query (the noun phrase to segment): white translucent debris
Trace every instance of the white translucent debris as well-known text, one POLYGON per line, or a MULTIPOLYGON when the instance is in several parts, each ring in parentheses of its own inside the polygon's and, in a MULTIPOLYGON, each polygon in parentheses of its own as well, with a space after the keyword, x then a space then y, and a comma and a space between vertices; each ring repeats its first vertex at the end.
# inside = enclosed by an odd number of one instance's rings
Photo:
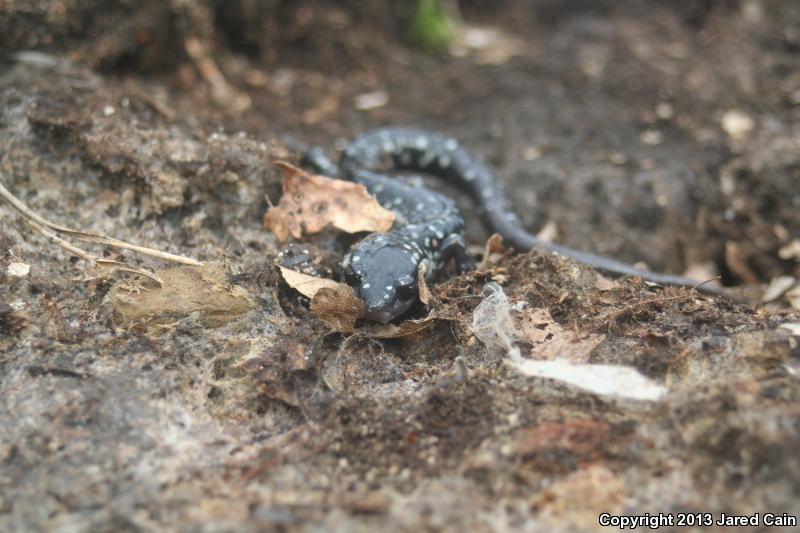
POLYGON ((610 396, 625 399, 648 401, 658 401, 667 393, 667 388, 645 377, 635 369, 629 366, 596 364, 573 364, 566 360, 557 359, 550 361, 520 360, 511 363, 517 370, 526 376, 547 378, 557 380, 602 396, 610 396))
POLYGON ((793 323, 785 323, 780 325, 781 328, 789 330, 792 334, 796 336, 800 336, 800 322, 795 322, 793 323))
POLYGON ((382 107, 388 104, 389 100, 389 96, 385 91, 379 90, 377 91, 360 94, 355 97, 354 107, 359 110, 366 111, 382 107))
POLYGON ((510 312, 509 301, 503 290, 497 283, 491 282, 486 285, 482 292, 483 301, 473 310, 473 320, 470 328, 474 335, 490 349, 506 351, 514 360, 521 360, 518 348, 513 344, 516 333, 510 312))

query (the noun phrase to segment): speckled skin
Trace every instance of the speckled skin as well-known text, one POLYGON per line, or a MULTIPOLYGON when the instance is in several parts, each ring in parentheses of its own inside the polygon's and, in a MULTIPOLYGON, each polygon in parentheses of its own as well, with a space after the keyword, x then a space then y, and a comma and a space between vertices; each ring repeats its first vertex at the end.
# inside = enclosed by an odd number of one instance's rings
MULTIPOLYGON (((637 276, 653 282, 684 286, 697 286, 700 282, 688 278, 643 271, 631 265, 605 257, 541 241, 523 228, 509 206, 493 172, 482 162, 474 158, 454 139, 415 128, 384 128, 369 132, 355 139, 346 149, 338 166, 329 160, 321 149, 313 148, 305 154, 304 161, 322 174, 363 184, 378 200, 380 204, 396 213, 397 220, 390 233, 370 235, 353 246, 343 261, 347 279, 366 306, 366 318, 385 323, 405 312, 417 299, 417 277, 420 268, 425 268, 426 279, 433 280, 452 258, 460 270, 471 269, 474 263, 467 253, 463 232, 464 220, 452 200, 424 187, 411 187, 379 172, 390 170, 421 171, 444 179, 467 191, 475 202, 488 228, 502 235, 506 243, 520 250, 527 250, 538 247, 570 257, 581 263, 614 274, 637 276)), ((705 291, 720 292, 713 287, 704 286, 705 291)))

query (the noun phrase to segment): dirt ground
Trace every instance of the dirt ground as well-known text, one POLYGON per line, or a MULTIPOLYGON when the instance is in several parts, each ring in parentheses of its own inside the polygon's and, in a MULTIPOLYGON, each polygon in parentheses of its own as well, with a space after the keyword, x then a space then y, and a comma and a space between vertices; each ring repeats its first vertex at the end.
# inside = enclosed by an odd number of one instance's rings
MULTIPOLYGON (((0 175, 3 186, 52 222, 203 261, 203 268, 176 265, 128 251, 71 241, 101 257, 154 270, 162 286, 130 273, 98 270, 34 232, 7 203, 0 211, 0 531, 247 531, 278 530, 597 531, 599 513, 770 513, 800 516, 800 314, 800 185, 800 3, 787 1, 461 1, 457 5, 458 33, 449 50, 430 54, 410 44, 405 35, 413 2, 298 1, 166 2, 30 1, 0 3, 0 175), (414 125, 453 135, 497 170, 525 226, 565 244, 668 272, 721 280, 739 299, 603 277, 566 259, 542 253, 492 253, 481 269, 432 286, 434 320, 410 337, 383 339, 360 327, 353 333, 333 331, 282 278, 276 265, 300 254, 318 275, 332 275, 345 241, 331 231, 292 245, 278 242, 262 225, 262 216, 280 197, 282 176, 274 162, 296 160, 295 143, 318 143, 333 152, 358 133, 379 125, 414 125)), ((488 236, 463 196, 445 187, 464 204, 470 241, 480 253, 488 236)))

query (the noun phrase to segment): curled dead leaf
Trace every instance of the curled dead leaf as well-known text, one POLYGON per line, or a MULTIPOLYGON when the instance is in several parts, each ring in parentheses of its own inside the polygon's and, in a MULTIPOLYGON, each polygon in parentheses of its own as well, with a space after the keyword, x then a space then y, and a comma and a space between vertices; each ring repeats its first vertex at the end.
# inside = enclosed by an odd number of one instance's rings
POLYGON ((282 276, 288 285, 296 290, 308 298, 313 298, 318 291, 323 288, 327 288, 336 289, 342 286, 349 287, 343 284, 327 278, 322 278, 302 273, 280 266, 278 266, 282 276))
POLYGON ((309 174, 298 168, 284 162, 277 162, 277 166, 284 172, 283 193, 279 205, 271 208, 264 216, 263 225, 275 235, 279 241, 285 241, 290 236, 299 239, 303 233, 316 233, 330 225, 349 233, 365 232, 384 232, 390 229, 394 221, 394 213, 382 207, 367 191, 361 184, 309 174))
POLYGON ((345 332, 352 332, 358 319, 362 318, 364 314, 364 302, 355 296, 352 288, 344 284, 339 284, 340 286, 335 288, 329 287, 321 287, 312 298, 310 307, 313 312, 330 327, 336 331, 345 332))
POLYGON ((353 289, 347 285, 330 279, 313 276, 279 266, 281 274, 288 285, 312 300, 310 306, 312 312, 333 329, 337 331, 348 332, 353 331, 357 320, 363 317, 364 311, 363 301, 355 296, 353 289))

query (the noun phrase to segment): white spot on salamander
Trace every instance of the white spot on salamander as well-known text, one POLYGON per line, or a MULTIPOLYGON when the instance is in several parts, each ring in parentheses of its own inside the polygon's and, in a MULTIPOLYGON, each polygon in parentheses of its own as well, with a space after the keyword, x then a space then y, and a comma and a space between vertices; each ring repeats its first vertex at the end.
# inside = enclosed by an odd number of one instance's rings
POLYGON ((371 287, 370 283, 364 283, 362 286, 363 289, 369 289, 371 287))
POLYGON ((445 155, 441 155, 439 158, 439 166, 444 169, 448 168, 450 165, 450 161, 451 163, 449 156, 445 155))
POLYGON ((416 205, 416 209, 417 211, 421 211, 425 208, 425 204, 421 202, 417 204, 416 205))
POLYGON ((476 175, 474 170, 470 168, 464 174, 464 179, 467 181, 472 181, 475 179, 476 175))
POLYGON ((357 262, 361 260, 360 256, 356 255, 351 257, 353 262, 357 262))
POLYGON ((449 151, 454 151, 458 146, 458 145, 457 141, 451 138, 445 142, 445 148, 449 151))
POLYGON ((391 291, 393 287, 391 285, 387 285, 386 288, 387 291, 391 291))
POLYGON ((424 136, 418 136, 415 140, 415 145, 419 150, 423 150, 427 148, 428 144, 428 139, 424 136))

